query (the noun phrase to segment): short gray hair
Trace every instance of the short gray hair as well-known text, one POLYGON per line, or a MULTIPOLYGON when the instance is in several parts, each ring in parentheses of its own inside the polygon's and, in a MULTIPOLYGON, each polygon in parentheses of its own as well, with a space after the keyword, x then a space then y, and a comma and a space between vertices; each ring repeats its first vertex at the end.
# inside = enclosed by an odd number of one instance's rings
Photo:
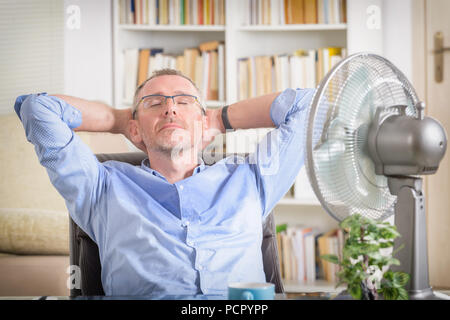
POLYGON ((167 75, 174 75, 179 76, 189 81, 195 88, 198 92, 200 103, 204 112, 206 108, 203 102, 200 89, 197 86, 192 79, 180 71, 175 69, 167 68, 162 68, 164 69, 155 70, 149 78, 148 78, 137 87, 133 99, 132 113, 133 117, 137 112, 136 108, 138 103, 138 96, 141 90, 145 85, 147 82, 157 77, 167 75))

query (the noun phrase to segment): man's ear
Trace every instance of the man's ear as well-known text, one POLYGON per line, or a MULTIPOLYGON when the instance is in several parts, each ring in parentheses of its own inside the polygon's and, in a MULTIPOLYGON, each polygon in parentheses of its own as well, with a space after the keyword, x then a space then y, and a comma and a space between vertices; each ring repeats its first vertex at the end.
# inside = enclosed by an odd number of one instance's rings
POLYGON ((145 147, 144 145, 142 136, 140 130, 139 124, 137 120, 131 119, 129 122, 128 131, 129 129, 129 136, 131 141, 135 146, 144 151, 145 151, 145 147))

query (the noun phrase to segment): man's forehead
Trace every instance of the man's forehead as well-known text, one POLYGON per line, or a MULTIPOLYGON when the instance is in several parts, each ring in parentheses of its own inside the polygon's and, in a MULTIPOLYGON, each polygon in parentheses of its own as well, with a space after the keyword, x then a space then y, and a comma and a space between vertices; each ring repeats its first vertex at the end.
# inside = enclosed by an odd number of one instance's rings
POLYGON ((162 75, 154 78, 150 80, 146 83, 142 89, 142 95, 157 94, 163 94, 167 95, 178 94, 191 94, 196 95, 198 94, 197 90, 194 86, 189 80, 177 75, 162 75))

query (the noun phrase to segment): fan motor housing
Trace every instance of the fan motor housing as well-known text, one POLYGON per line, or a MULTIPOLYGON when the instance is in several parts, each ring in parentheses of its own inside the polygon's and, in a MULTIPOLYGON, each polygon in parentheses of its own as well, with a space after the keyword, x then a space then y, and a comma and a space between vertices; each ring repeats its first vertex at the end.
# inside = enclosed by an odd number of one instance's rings
POLYGON ((375 168, 376 174, 381 175, 396 176, 433 174, 437 171, 439 164, 445 153, 447 145, 447 141, 445 132, 441 124, 433 118, 427 117, 414 117, 406 115, 405 110, 407 106, 394 106, 400 111, 396 114, 383 117, 383 108, 379 108, 369 131, 368 141, 369 153, 372 159, 375 163, 375 168))

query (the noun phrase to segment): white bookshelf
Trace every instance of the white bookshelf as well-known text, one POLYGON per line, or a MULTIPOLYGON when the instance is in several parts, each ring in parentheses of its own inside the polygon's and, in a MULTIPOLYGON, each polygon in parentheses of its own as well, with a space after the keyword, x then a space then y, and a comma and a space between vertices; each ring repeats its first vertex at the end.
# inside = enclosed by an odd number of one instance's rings
POLYGON ((237 30, 242 31, 315 31, 338 30, 347 30, 347 24, 292 24, 290 25, 256 25, 242 26, 237 30))
POLYGON ((225 26, 215 25, 184 25, 142 25, 126 24, 122 24, 117 27, 122 30, 139 31, 167 31, 186 32, 193 31, 198 32, 225 31, 225 26))
MULTIPOLYGON (((119 108, 130 106, 123 103, 122 98, 123 89, 122 84, 122 53, 124 49, 146 47, 162 47, 166 53, 181 54, 185 48, 196 47, 203 42, 217 40, 225 42, 225 73, 226 101, 207 101, 208 107, 218 107, 236 102, 238 98, 238 87, 237 62, 239 58, 261 55, 291 54, 297 49, 317 49, 323 47, 346 47, 348 55, 360 51, 382 52, 381 30, 368 29, 365 17, 368 13, 366 9, 370 5, 382 5, 382 0, 347 0, 347 24, 314 24, 292 25, 244 25, 247 12, 246 1, 226 0, 226 24, 222 26, 176 25, 120 25, 117 1, 113 0, 113 61, 114 83, 114 105, 119 108)), ((276 223, 302 224, 314 227, 319 231, 326 231, 337 226, 339 224, 322 209, 317 199, 297 199, 286 197, 278 203, 275 209, 275 215, 276 223)), ((306 284, 293 281, 285 281, 286 292, 335 292, 334 284, 320 280, 315 282, 306 284)), ((230 150, 227 142, 227 153, 236 150, 230 150)), ((240 131, 233 134, 245 134, 240 131)))
POLYGON ((320 206, 320 202, 316 199, 297 199, 291 196, 286 196, 278 202, 278 206, 297 206, 301 205, 306 206, 320 206))

